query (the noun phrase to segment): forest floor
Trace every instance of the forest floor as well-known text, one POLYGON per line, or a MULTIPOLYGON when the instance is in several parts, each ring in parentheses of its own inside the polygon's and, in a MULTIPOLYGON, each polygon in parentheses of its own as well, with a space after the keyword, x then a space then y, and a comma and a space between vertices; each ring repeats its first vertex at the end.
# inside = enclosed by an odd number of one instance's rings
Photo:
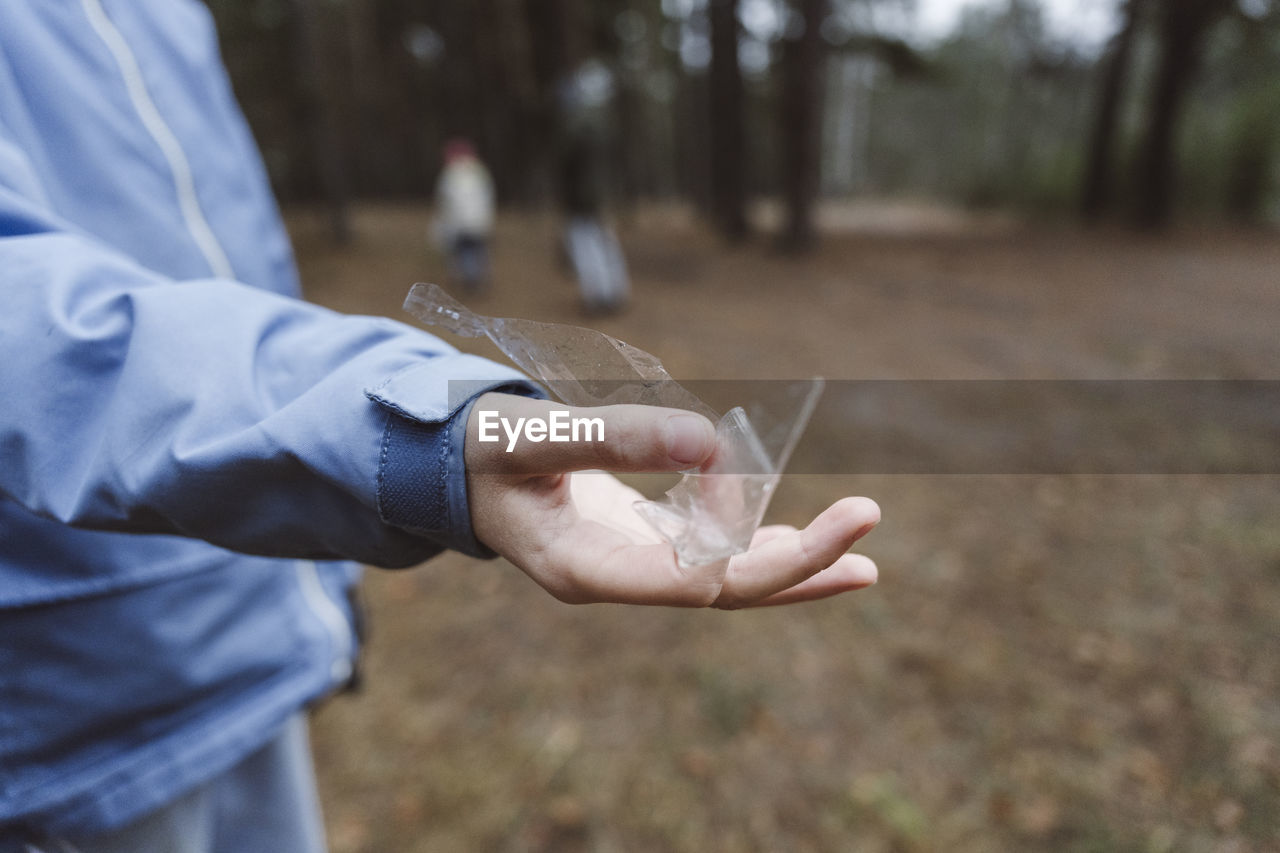
MULTIPOLYGON (((877 560, 882 580, 869 590, 801 607, 728 613, 558 604, 508 564, 447 555, 415 570, 367 574, 371 627, 362 693, 331 700, 316 713, 313 735, 333 851, 975 851, 1024 850, 1242 851, 1280 848, 1280 476, 849 475, 786 477, 769 518, 800 524, 842 494, 866 494, 881 503, 884 521, 858 548, 877 560)), ((895 212, 886 228, 865 212, 836 216, 819 252, 799 261, 776 254, 764 240, 727 250, 674 208, 637 213, 621 229, 635 285, 632 309, 618 317, 586 320, 557 262, 551 219, 511 217, 500 223, 492 293, 470 303, 482 313, 591 325, 659 355, 676 378, 990 379, 1277 378, 1280 356, 1280 241, 1274 233, 1186 232, 1159 238, 895 212)), ((356 241, 342 249, 327 244, 320 217, 295 210, 290 216, 308 297, 340 310, 396 316, 410 283, 444 278, 444 261, 426 245, 427 211, 408 206, 366 206, 355 213, 356 241)))

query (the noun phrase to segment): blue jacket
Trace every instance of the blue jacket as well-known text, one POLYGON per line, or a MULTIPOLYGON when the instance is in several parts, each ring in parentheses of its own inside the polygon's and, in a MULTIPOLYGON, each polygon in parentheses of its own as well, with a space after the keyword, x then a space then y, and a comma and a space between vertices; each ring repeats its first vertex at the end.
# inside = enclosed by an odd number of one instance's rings
POLYGON ((0 4, 0 838, 18 831, 89 832, 121 826, 225 769, 266 741, 289 715, 347 678, 355 643, 343 592, 358 574, 349 559, 390 567, 414 565, 447 547, 480 554, 470 529, 460 457, 467 398, 483 387, 531 388, 516 371, 455 351, 431 335, 386 319, 341 315, 300 301, 291 253, 253 144, 225 79, 207 9, 192 0, 42 0, 0 4), (466 394, 450 393, 450 379, 476 380, 466 394))

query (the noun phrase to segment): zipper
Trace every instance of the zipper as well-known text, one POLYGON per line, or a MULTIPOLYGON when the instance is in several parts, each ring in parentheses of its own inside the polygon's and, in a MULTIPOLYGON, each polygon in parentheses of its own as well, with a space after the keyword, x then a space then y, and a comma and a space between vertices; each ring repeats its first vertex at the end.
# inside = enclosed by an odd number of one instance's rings
POLYGON ((207 220, 200 205, 190 164, 178 139, 159 112, 148 91, 136 58, 122 35, 109 18, 100 0, 82 0, 82 5, 91 26, 113 56, 122 76, 130 99, 142 123, 157 145, 168 164, 174 183, 179 205, 187 231, 204 257, 215 277, 235 279, 233 267, 207 220))
POLYGON ((295 564, 300 588, 304 599, 309 608, 328 633, 333 656, 330 666, 330 678, 335 683, 344 683, 351 677, 353 669, 352 659, 354 648, 351 626, 346 617, 324 589, 316 564, 312 561, 298 560, 295 564))
MULTIPOLYGON (((100 0, 81 0, 84 11, 92 27, 112 55, 121 73, 130 99, 142 123, 159 148, 170 169, 179 205, 187 231, 201 252, 214 275, 225 278, 235 278, 234 271, 224 250, 210 227, 199 202, 189 161, 178 139, 158 111, 147 89, 136 58, 125 39, 107 15, 100 0)), ((303 600, 328 634, 333 655, 330 665, 330 678, 335 684, 347 681, 352 676, 354 644, 351 627, 346 617, 325 591, 314 562, 299 560, 295 565, 303 600)))

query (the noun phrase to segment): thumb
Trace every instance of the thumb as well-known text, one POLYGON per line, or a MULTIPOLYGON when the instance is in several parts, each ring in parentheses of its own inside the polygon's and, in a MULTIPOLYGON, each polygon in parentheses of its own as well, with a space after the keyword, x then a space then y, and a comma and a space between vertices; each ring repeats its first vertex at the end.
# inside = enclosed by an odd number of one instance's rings
POLYGON ((571 407, 549 401, 490 392, 480 397, 471 409, 465 451, 467 470, 472 473, 535 475, 594 469, 617 471, 676 471, 699 466, 715 448, 715 428, 704 416, 677 409, 637 405, 571 407))

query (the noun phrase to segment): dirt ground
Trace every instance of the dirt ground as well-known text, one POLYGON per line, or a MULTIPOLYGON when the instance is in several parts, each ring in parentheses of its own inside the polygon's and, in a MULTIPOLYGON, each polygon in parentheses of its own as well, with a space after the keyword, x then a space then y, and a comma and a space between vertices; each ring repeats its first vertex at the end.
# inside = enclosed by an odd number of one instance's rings
MULTIPOLYGON (((317 759, 333 851, 978 851, 1023 850, 1280 851, 1280 478, 1264 476, 828 476, 785 478, 769 519, 800 524, 842 494, 867 494, 881 503, 884 521, 859 547, 880 564, 880 584, 860 593, 795 608, 731 613, 559 605, 508 564, 447 555, 413 571, 368 573, 372 626, 363 693, 330 701, 314 717, 317 759)), ((573 288, 557 268, 551 220, 513 217, 501 222, 492 294, 471 304, 485 313, 592 325, 661 356, 676 378, 1280 378, 1280 241, 1274 233, 1188 232, 1157 238, 895 215, 893 229, 861 227, 874 216, 838 217, 819 254, 800 261, 776 255, 764 241, 728 251, 674 208, 635 214, 621 230, 634 277, 635 305, 624 316, 588 321, 579 314, 573 288)), ((444 262, 426 246, 427 212, 388 206, 359 210, 353 246, 329 247, 319 216, 290 214, 308 296, 340 310, 395 316, 411 282, 444 279, 444 262)))

